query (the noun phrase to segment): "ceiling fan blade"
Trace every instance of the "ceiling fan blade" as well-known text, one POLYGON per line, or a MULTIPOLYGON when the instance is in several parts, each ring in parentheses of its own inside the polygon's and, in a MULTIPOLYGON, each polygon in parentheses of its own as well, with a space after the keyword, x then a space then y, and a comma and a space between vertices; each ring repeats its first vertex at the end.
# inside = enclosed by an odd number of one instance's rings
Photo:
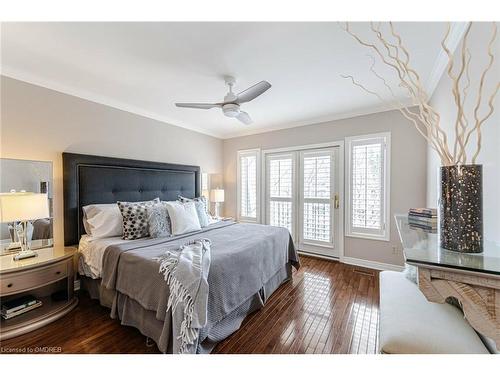
POLYGON ((248 113, 243 111, 239 111, 241 112, 235 117, 244 124, 247 125, 251 124, 253 122, 248 113))
POLYGON ((238 104, 248 102, 254 99, 262 94, 270 88, 271 88, 271 84, 266 81, 262 81, 241 92, 237 95, 237 99, 234 102, 238 104))
POLYGON ((203 109, 210 109, 216 107, 220 107, 220 104, 212 103, 214 104, 206 103, 176 103, 174 104, 178 107, 186 108, 203 109))

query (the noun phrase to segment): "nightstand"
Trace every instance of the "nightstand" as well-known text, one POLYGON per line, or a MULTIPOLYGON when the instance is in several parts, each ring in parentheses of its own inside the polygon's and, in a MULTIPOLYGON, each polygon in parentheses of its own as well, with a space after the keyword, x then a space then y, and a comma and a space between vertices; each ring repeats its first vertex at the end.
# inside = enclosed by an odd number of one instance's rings
POLYGON ((77 248, 60 246, 35 250, 38 256, 14 262, 12 254, 0 256, 0 299, 2 303, 29 294, 42 301, 42 306, 7 320, 0 318, 0 339, 5 340, 29 332, 46 325, 62 317, 72 310, 78 304, 78 299, 73 295, 74 287, 74 258, 77 248), (53 294, 57 292, 58 299, 53 294))

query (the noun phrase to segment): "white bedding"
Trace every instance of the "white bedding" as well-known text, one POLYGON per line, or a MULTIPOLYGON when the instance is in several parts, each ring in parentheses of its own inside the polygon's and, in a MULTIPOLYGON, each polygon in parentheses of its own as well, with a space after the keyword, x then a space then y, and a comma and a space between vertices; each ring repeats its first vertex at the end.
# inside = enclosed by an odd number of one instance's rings
MULTIPOLYGON (((128 242, 136 240, 125 240, 120 237, 96 238, 89 235, 83 235, 80 240, 78 248, 80 255, 78 262, 78 272, 82 275, 96 279, 101 278, 102 264, 103 256, 104 252, 108 246, 128 242)), ((210 224, 216 223, 221 220, 209 216, 210 224)))
POLYGON ((80 240, 78 248, 80 255, 78 263, 78 270, 80 274, 95 279, 97 279, 101 277, 103 255, 105 250, 108 246, 125 242, 130 242, 130 240, 124 240, 120 237, 94 238, 88 235, 83 235, 80 240))

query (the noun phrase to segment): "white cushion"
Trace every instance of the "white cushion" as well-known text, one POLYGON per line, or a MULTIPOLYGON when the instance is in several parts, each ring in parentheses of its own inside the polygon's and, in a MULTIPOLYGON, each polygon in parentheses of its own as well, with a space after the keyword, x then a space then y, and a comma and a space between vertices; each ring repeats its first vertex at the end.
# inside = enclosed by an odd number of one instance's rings
POLYGON ((400 272, 385 271, 380 273, 380 349, 382 353, 399 354, 461 354, 472 353, 485 354, 489 353, 477 334, 464 318, 462 312, 455 307, 448 304, 430 303, 415 284, 410 281, 400 272))
POLYGON ((183 203, 176 201, 172 202, 166 202, 167 209, 171 220, 172 230, 172 235, 177 235, 198 230, 202 229, 201 228, 194 202, 187 202, 183 203))
POLYGON ((85 206, 82 208, 84 213, 84 226, 87 233, 94 238, 102 238, 120 236, 123 234, 123 221, 121 213, 117 204, 113 203, 114 204, 98 204, 85 206))

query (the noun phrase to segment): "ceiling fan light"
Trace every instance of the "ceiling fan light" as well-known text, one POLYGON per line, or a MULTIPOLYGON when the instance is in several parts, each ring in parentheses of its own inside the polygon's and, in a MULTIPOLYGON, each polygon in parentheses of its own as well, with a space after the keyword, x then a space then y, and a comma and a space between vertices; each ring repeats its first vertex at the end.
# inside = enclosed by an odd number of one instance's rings
POLYGON ((237 117, 239 115, 240 111, 239 105, 235 104, 227 104, 223 106, 223 112, 225 116, 233 118, 237 117))

